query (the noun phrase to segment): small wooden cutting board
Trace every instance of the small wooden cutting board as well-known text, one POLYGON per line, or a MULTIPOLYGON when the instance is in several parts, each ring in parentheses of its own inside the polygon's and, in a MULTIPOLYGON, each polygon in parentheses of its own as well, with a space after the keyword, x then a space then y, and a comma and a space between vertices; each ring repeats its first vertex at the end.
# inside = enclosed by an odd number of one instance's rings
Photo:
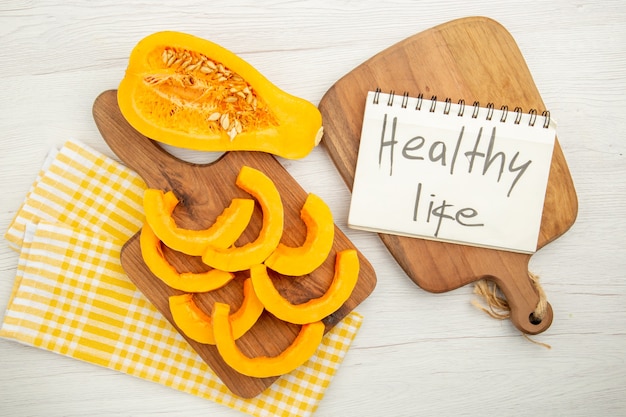
MULTIPOLYGON (((149 188, 174 191, 180 202, 172 214, 178 226, 190 229, 207 229, 233 198, 253 198, 234 184, 241 167, 245 165, 261 170, 273 180, 281 196, 284 207, 284 232, 281 241, 290 246, 300 246, 304 241, 306 227, 300 217, 300 210, 308 194, 271 154, 259 152, 228 152, 211 164, 198 165, 180 160, 166 152, 160 145, 140 134, 127 123, 118 108, 116 91, 110 90, 98 96, 93 106, 93 116, 104 139, 116 155, 130 168, 136 171, 144 180, 149 188)), ((321 296, 330 285, 334 272, 335 256, 338 251, 355 247, 336 225, 334 245, 325 263, 310 274, 302 277, 284 277, 272 272, 272 279, 279 292, 292 303, 299 303, 321 296)), ((175 327, 169 308, 168 296, 182 293, 169 287, 151 273, 143 261, 137 233, 125 244, 121 253, 121 264, 131 280, 175 327)), ((295 338, 300 327, 277 319, 268 312, 264 312, 258 322, 237 343, 247 356, 275 356, 288 347, 295 338)), ((238 396, 249 398, 256 396, 272 384, 277 378, 252 378, 238 373, 224 363, 215 346, 198 343, 188 338, 181 332, 188 342, 210 366, 229 389, 238 396)), ((372 292, 376 284, 375 272, 365 257, 359 251, 360 273, 356 287, 348 301, 337 311, 323 320, 327 331, 340 321, 372 292)), ((217 301, 229 303, 234 311, 241 304, 243 281, 250 276, 248 270, 236 274, 235 280, 219 290, 200 294, 194 297, 202 309, 210 314, 213 303, 217 301)), ((192 257, 164 249, 165 255, 178 271, 199 272, 208 269, 198 257, 192 257)), ((236 245, 242 245, 255 239, 262 223, 262 214, 258 204, 250 224, 236 245)))
MULTIPOLYGON (((498 22, 482 17, 469 17, 445 23, 410 37, 379 53, 347 74, 329 89, 319 104, 324 120, 324 133, 323 142, 345 183, 351 188, 353 183, 367 92, 380 88, 383 92, 408 93, 412 96, 422 94, 426 98, 436 95, 439 101, 449 98, 455 103, 462 98, 467 104, 478 100, 482 106, 492 102, 497 110, 503 105, 513 108, 520 105, 526 112, 534 108, 541 114, 545 107, 521 53, 511 35, 498 22)), ((379 234, 380 238, 405 272, 417 285, 431 292, 445 292, 484 278, 495 280, 510 304, 512 322, 524 333, 535 334, 545 331, 552 323, 553 313, 550 305, 540 323, 530 318, 538 303, 539 296, 528 275, 528 265, 531 255, 385 234, 379 234)), ((541 248, 566 232, 575 221, 578 207, 576 192, 563 154, 557 139, 554 148, 537 248, 541 248)))

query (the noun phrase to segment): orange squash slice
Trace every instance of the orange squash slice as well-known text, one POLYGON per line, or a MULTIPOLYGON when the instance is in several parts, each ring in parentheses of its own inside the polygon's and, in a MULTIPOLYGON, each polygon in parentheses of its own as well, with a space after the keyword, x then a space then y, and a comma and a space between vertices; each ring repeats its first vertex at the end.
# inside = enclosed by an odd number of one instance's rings
POLYGON ((256 240, 239 247, 233 247, 226 248, 210 245, 202 256, 203 262, 212 267, 221 270, 234 272, 248 269, 253 265, 262 263, 277 247, 283 232, 284 220, 284 211, 282 201, 279 193, 271 179, 259 170, 243 165, 236 180, 236 185, 255 197, 262 209, 263 219, 262 227, 256 240))
POLYGON ((331 210, 321 198, 313 194, 309 194, 301 210, 301 217, 307 228, 307 234, 303 245, 299 247, 290 247, 280 243, 274 252, 264 262, 269 268, 281 274, 291 276, 299 276, 309 274, 320 266, 326 259, 332 247, 334 238, 334 223, 331 210))
POLYGON ((303 325, 298 335, 291 345, 277 356, 271 357, 264 356, 254 357, 248 357, 241 351, 235 342, 235 337, 231 323, 228 317, 230 305, 217 302, 214 307, 212 317, 214 334, 217 348, 220 355, 226 363, 236 371, 244 375, 259 378, 278 376, 291 372, 304 363, 315 353, 324 335, 325 327, 323 323, 319 321, 303 325))
POLYGON ((168 262, 163 253, 162 243, 146 222, 142 228, 140 234, 140 246, 143 260, 153 274, 166 284, 172 288, 187 292, 205 292, 214 290, 220 288, 230 282, 234 277, 234 273, 213 269, 202 273, 182 272, 178 272, 175 267, 168 262))
POLYGON ((251 277, 256 294, 267 310, 278 318, 287 322, 298 324, 303 324, 318 321, 338 310, 350 296, 358 280, 359 270, 359 263, 357 251, 353 249, 347 249, 337 253, 336 258, 335 271, 332 283, 324 295, 300 304, 293 304, 283 297, 274 286, 270 277, 268 276, 266 266, 262 264, 256 265, 251 268, 251 277))
POLYGON ((226 207, 209 228, 204 230, 179 229, 171 215, 178 201, 174 194, 170 190, 166 193, 157 189, 146 189, 144 193, 143 204, 147 222, 160 240, 170 248, 183 253, 194 256, 201 256, 209 245, 220 247, 229 247, 238 239, 247 226, 254 210, 254 199, 232 199, 230 206, 226 207))
MULTIPOLYGON (((186 293, 181 295, 169 296, 169 305, 173 320, 177 326, 186 336, 195 341, 201 343, 214 345, 215 341, 212 318, 201 310, 193 300, 193 294, 186 293)), ((237 339, 244 335, 256 322, 264 310, 263 306, 255 295, 250 279, 245 279, 243 289, 244 299, 241 305, 237 311, 228 317, 228 320, 232 329, 232 338, 237 339)))

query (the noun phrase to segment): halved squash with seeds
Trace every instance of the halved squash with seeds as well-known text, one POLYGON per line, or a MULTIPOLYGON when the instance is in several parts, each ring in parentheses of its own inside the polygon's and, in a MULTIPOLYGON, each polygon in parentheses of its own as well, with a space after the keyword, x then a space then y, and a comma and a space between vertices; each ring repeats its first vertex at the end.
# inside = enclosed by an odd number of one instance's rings
POLYGON ((253 199, 242 199, 236 198, 232 200, 230 206, 226 207, 209 228, 203 230, 179 229, 171 215, 179 200, 171 191, 165 192, 161 190, 148 188, 144 191, 143 205, 147 222, 161 241, 169 247, 177 251, 193 256, 201 256, 209 245, 220 247, 229 247, 237 240, 246 228, 253 213, 255 204, 253 199))
MULTIPOLYGON (((173 320, 179 329, 189 338, 200 343, 215 345, 215 340, 211 316, 202 311, 195 302, 193 298, 193 294, 185 293, 185 294, 169 296, 169 305, 173 320)), ((233 339, 237 339, 244 335, 256 322, 263 312, 264 308, 255 293, 250 279, 249 278, 244 281, 243 288, 244 299, 238 310, 228 317, 232 330, 233 339)))
POLYGON ((278 246, 283 232, 284 220, 284 210, 280 194, 272 180, 262 172, 249 166, 243 166, 238 175, 236 181, 237 186, 255 197, 261 207, 263 217, 261 229, 256 239, 241 246, 232 246, 228 248, 208 246, 201 260, 206 264, 217 269, 234 272, 248 269, 253 265, 262 263, 278 246))
POLYGON ((235 277, 233 273, 216 269, 212 269, 205 272, 198 273, 186 272, 178 272, 174 266, 168 262, 163 253, 162 243, 152 230, 149 224, 145 223, 140 232, 140 245, 142 257, 151 272, 158 278, 170 287, 179 290, 187 292, 205 292, 214 290, 223 287, 235 277))
POLYGON ((302 324, 314 322, 322 319, 338 310, 349 298, 358 280, 359 270, 359 263, 357 251, 353 249, 347 249, 337 253, 336 258, 335 271, 332 282, 326 293, 321 296, 300 304, 293 304, 281 295, 272 282, 267 272, 266 266, 262 264, 256 265, 251 268, 251 277, 256 294, 263 304, 265 309, 281 320, 296 324, 302 324))
POLYGON ((285 158, 296 159, 306 156, 320 141, 322 134, 321 113, 312 103, 282 91, 251 65, 232 52, 212 42, 189 34, 169 31, 155 33, 142 39, 131 52, 126 73, 118 88, 118 104, 123 115, 134 128, 151 139, 174 146, 196 150, 215 151, 247 150, 268 152, 285 158))
POLYGON ((334 238, 334 223, 331 210, 322 199, 314 194, 309 194, 301 210, 301 217, 307 228, 306 238, 302 246, 292 247, 280 243, 274 252, 264 262, 269 268, 281 274, 291 276, 299 276, 309 274, 320 266, 326 259, 332 247, 334 238))
POLYGON ((276 356, 270 357, 266 356, 248 357, 241 351, 235 342, 232 326, 228 317, 230 305, 222 303, 215 303, 212 315, 213 329, 217 348, 220 355, 225 362, 236 371, 247 376, 259 378, 278 376, 291 372, 304 363, 315 353, 321 343, 326 326, 320 321, 303 325, 296 338, 289 347, 276 356))

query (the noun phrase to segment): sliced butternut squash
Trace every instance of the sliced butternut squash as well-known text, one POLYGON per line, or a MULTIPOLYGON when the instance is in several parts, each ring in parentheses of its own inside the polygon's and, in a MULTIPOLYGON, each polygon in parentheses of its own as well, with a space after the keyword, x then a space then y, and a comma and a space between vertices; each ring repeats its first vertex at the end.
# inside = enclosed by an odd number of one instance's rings
POLYGON ((338 310, 349 298, 358 280, 359 270, 359 263, 357 251, 353 249, 347 249, 337 253, 336 258, 335 271, 332 283, 324 295, 300 304, 293 304, 283 297, 275 287, 267 272, 266 266, 262 264, 256 265, 251 268, 251 278, 258 297, 268 311, 278 318, 291 323, 302 324, 318 321, 338 310))
MULTIPOLYGON (((195 341, 201 343, 214 345, 215 341, 212 318, 201 310, 194 301, 193 294, 185 293, 185 294, 170 296, 169 301, 170 312, 176 325, 186 336, 195 341)), ((245 279, 243 289, 244 298, 241 305, 237 311, 228 317, 232 330, 233 338, 237 339, 244 335, 256 322, 264 310, 263 306, 256 296, 250 279, 245 279)))
POLYGON ((131 52, 125 75, 118 88, 118 102, 122 114, 134 128, 144 135, 160 142, 179 147, 207 151, 224 151, 239 150, 262 151, 293 159, 305 157, 320 141, 322 134, 322 119, 320 111, 310 102, 282 91, 251 65, 232 52, 212 42, 184 33, 169 31, 151 34, 140 41, 131 52))
POLYGON ((170 287, 179 290, 187 292, 205 292, 214 290, 220 288, 230 282, 234 277, 234 273, 213 269, 202 273, 182 272, 178 272, 174 266, 168 262, 164 255, 161 242, 146 222, 142 228, 140 234, 140 246, 143 260, 153 274, 170 287))
POLYGON ((254 199, 232 199, 230 206, 226 207, 209 228, 203 230, 179 229, 171 215, 179 201, 171 191, 165 193, 161 190, 155 189, 145 189, 143 203, 147 223, 162 242, 174 250, 193 256, 201 256, 209 245, 220 247, 229 247, 238 239, 247 226, 254 210, 254 199))
POLYGON ((307 228, 307 234, 303 245, 299 247, 290 247, 280 243, 274 252, 264 262, 269 268, 281 274, 291 276, 299 276, 309 274, 320 266, 327 258, 333 244, 335 227, 331 210, 321 198, 314 194, 309 194, 301 210, 301 217, 307 228))
POLYGON ((234 246, 227 248, 219 247, 212 245, 208 246, 202 257, 203 262, 212 267, 221 270, 234 272, 248 269, 253 265, 261 263, 275 250, 279 243, 282 235, 284 223, 284 211, 281 197, 272 180, 259 170, 243 165, 236 180, 236 185, 255 197, 261 207, 263 217, 262 226, 258 236, 255 240, 239 247, 234 246))
POLYGON ((228 318, 230 305, 217 302, 214 307, 212 317, 214 334, 217 348, 220 355, 226 363, 236 371, 244 375, 259 378, 278 376, 291 372, 304 363, 314 354, 322 340, 325 328, 324 324, 320 321, 303 325, 298 335, 291 345, 277 356, 271 357, 264 356, 254 357, 248 357, 241 351, 235 342, 232 326, 228 318))

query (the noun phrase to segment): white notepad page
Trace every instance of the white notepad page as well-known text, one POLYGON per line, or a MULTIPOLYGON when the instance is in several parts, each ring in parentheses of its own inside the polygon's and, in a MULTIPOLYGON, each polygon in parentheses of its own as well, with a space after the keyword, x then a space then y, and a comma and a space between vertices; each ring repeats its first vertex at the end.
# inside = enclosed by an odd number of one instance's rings
POLYGON ((556 123, 544 114, 522 113, 521 109, 495 109, 491 106, 469 105, 378 92, 368 92, 347 226, 357 229, 528 253, 534 253, 536 249, 555 138, 556 123))

